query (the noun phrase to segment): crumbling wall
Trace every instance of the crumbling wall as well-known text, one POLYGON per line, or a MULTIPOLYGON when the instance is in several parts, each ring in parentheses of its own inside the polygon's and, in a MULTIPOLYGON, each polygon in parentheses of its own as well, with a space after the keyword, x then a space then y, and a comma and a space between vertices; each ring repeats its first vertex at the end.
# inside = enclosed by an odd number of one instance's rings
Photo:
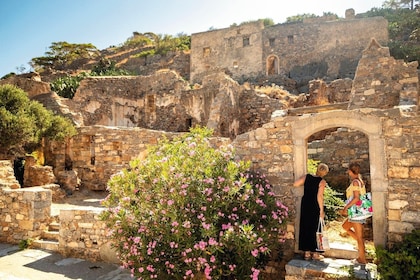
POLYGON ((11 160, 0 160, 0 189, 5 187, 13 189, 17 189, 21 187, 19 182, 15 176, 14 171, 14 167, 11 160))
POLYGON ((0 85, 11 84, 16 86, 27 92, 30 99, 39 94, 46 93, 51 91, 49 83, 41 81, 41 76, 37 73, 32 72, 27 74, 17 75, 13 75, 5 79, 0 80, 0 85))
POLYGON ((286 23, 265 27, 259 22, 245 24, 228 28, 192 34, 191 39, 191 82, 200 82, 203 76, 210 71, 224 71, 236 80, 254 79, 259 76, 283 75, 298 81, 298 87, 306 87, 308 82, 315 78, 320 78, 332 80, 339 78, 353 78, 362 51, 373 36, 381 43, 386 45, 388 41, 388 31, 387 22, 383 17, 363 18, 352 18, 326 21, 286 23), (248 39, 249 44, 243 44, 248 39))
POLYGON ((306 84, 309 80, 316 78, 327 78, 331 79, 344 78, 353 78, 361 53, 373 36, 383 44, 387 44, 388 40, 387 21, 380 17, 358 19, 326 21, 322 22, 294 23, 282 24, 268 27, 263 30, 263 39, 265 43, 271 40, 271 44, 264 44, 264 58, 274 54, 282 59, 279 60, 279 72, 285 74, 291 78, 296 80, 302 85, 306 84))
POLYGON ((262 54, 263 49, 262 44, 262 31, 264 26, 262 21, 257 21, 227 28, 192 34, 191 39, 190 78, 191 82, 201 82, 203 77, 203 73, 208 74, 209 72, 220 71, 228 74, 236 80, 245 74, 249 75, 252 73, 256 76, 263 71, 262 54))
POLYGON ((356 75, 353 84, 351 102, 350 108, 368 107, 385 109, 400 105, 406 105, 417 106, 419 99, 419 79, 417 70, 418 62, 416 61, 407 64, 402 60, 397 60, 390 56, 389 48, 381 46, 376 39, 372 39, 367 48, 363 51, 363 55, 359 62, 356 75))

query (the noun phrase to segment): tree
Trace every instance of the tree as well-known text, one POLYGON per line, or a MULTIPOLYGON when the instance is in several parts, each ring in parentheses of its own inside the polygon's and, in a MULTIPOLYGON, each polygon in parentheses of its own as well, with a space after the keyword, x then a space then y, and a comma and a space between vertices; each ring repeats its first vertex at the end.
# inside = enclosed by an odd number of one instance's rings
POLYGON ((60 141, 76 134, 76 130, 71 121, 61 116, 55 115, 44 107, 38 102, 29 100, 27 95, 23 90, 12 85, 2 85, 0 88, 0 145, 1 153, 5 154, 9 153, 18 154, 30 153, 36 149, 40 144, 43 138, 60 141))
POLYGON ((402 59, 407 62, 414 61, 420 61, 420 39, 419 35, 420 17, 420 8, 417 4, 415 10, 412 10, 404 8, 399 8, 400 6, 396 8, 381 8, 383 9, 374 8, 364 14, 364 16, 370 17, 377 16, 382 16, 388 20, 389 41, 388 46, 392 56, 398 59, 402 59))
POLYGON ((63 41, 61 42, 53 42, 49 49, 43 57, 36 57, 31 60, 31 66, 37 71, 41 71, 45 69, 63 70, 69 68, 70 65, 77 60, 81 59, 92 58, 98 56, 99 52, 97 48, 93 45, 89 43, 87 44, 74 44, 63 41))

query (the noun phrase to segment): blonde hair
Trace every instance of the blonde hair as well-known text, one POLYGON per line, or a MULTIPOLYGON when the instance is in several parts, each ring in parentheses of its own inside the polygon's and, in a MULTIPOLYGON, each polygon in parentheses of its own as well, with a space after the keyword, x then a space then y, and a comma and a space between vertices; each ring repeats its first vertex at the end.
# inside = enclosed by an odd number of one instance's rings
POLYGON ((323 163, 320 163, 317 167, 317 169, 316 174, 320 176, 321 177, 325 176, 329 172, 329 168, 327 164, 323 163))

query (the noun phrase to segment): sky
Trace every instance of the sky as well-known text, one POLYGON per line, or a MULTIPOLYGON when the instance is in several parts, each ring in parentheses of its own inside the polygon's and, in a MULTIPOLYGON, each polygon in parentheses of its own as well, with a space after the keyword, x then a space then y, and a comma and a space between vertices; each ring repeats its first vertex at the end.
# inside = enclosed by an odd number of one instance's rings
POLYGON ((101 50, 124 43, 135 32, 143 33, 148 32, 165 35, 191 34, 215 29, 226 28, 233 24, 268 18, 272 19, 275 24, 285 22, 288 17, 306 13, 313 14, 320 16, 325 12, 333 12, 343 19, 346 9, 353 8, 357 14, 365 12, 374 7, 380 8, 385 0, 272 0, 212 0, 208 1, 198 0, 2 0, 0 8, 0 78, 11 72, 18 73, 31 71, 29 63, 32 58, 44 56, 53 42, 65 41, 69 43, 79 44, 90 43, 101 50))

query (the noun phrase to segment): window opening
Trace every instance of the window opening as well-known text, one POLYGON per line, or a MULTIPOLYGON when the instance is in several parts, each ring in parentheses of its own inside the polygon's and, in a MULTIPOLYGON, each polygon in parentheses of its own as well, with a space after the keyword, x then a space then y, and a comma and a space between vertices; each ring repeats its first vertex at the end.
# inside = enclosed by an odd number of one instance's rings
POLYGON ((209 47, 205 47, 204 49, 203 47, 203 57, 208 57, 210 55, 211 51, 209 47))

